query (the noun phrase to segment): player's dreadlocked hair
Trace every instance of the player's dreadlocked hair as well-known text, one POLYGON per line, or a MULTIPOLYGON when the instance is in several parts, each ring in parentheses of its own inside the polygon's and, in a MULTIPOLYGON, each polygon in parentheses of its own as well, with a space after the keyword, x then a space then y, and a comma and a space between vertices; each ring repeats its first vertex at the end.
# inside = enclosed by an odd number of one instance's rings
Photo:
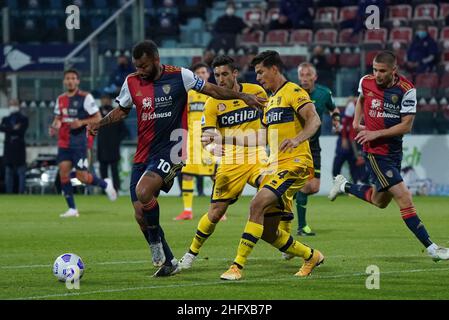
POLYGON ((270 50, 269 50, 259 53, 251 62, 251 66, 254 67, 258 64, 263 63, 261 64, 265 67, 269 67, 276 66, 281 73, 284 67, 283 63, 278 52, 270 50))
POLYGON ((140 59, 145 54, 150 57, 154 58, 159 57, 159 54, 157 45, 151 40, 145 40, 141 42, 140 42, 134 46, 133 51, 133 58, 136 59, 140 59))
POLYGON ((374 57, 374 61, 378 63, 384 63, 392 67, 396 65, 397 63, 397 59, 394 53, 390 51, 386 50, 380 52, 374 57))
POLYGON ((230 67, 231 71, 237 70, 238 69, 233 58, 230 57, 225 55, 220 55, 216 57, 215 57, 212 63, 212 68, 215 68, 220 66, 224 66, 226 65, 230 67))

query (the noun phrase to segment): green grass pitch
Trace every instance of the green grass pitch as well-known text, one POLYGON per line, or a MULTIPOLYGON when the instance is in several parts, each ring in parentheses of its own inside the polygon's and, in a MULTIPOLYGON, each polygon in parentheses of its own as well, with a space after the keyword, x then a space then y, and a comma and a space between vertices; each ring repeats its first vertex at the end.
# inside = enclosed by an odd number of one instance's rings
MULTIPOLYGON (((449 263, 435 263, 422 251, 422 247, 406 227, 395 204, 384 210, 377 209, 353 198, 342 197, 332 204, 324 197, 310 197, 308 211, 309 223, 317 233, 316 237, 303 238, 304 242, 321 250, 326 257, 325 264, 316 269, 312 276, 302 279, 293 276, 301 264, 300 258, 287 261, 281 260, 280 252, 260 240, 250 258, 244 271, 244 279, 238 282, 223 282, 218 278, 228 267, 235 255, 238 242, 247 218, 250 198, 244 196, 228 210, 228 220, 219 223, 215 233, 206 243, 193 268, 170 278, 154 278, 149 249, 134 219, 129 197, 120 197, 114 204, 102 196, 76 196, 81 217, 62 220, 58 215, 66 210, 62 196, 0 196, 0 299, 255 299, 449 299, 449 263), (85 262, 86 270, 79 290, 69 290, 52 275, 52 265, 55 258, 65 252, 76 252, 85 262), (368 290, 365 285, 368 276, 365 272, 368 265, 377 265, 380 270, 380 289, 368 290)), ((191 221, 175 221, 171 219, 182 211, 181 198, 160 197, 161 221, 175 256, 179 259, 188 248, 200 217, 207 209, 209 199, 205 197, 194 199, 195 218, 191 221)), ((443 246, 449 246, 449 198, 417 197, 415 201, 418 212, 434 241, 443 246)))

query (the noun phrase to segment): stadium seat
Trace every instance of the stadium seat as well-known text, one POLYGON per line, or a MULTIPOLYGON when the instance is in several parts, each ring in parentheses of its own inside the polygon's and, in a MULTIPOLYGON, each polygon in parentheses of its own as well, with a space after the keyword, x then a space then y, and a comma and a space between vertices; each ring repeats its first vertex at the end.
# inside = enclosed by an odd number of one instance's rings
POLYGON ((360 42, 361 38, 361 34, 359 33, 353 36, 352 37, 353 29, 351 28, 347 28, 341 30, 338 35, 338 44, 344 46, 353 45, 358 45, 360 42))
POLYGON ((265 13, 262 9, 256 8, 251 8, 244 13, 244 21, 250 26, 261 26, 265 20, 265 13))
POLYGON ((412 41, 413 35, 413 29, 409 27, 399 27, 395 28, 392 28, 390 32, 389 39, 389 43, 397 42, 403 44, 409 45, 412 41))
POLYGON ((435 92, 438 87, 439 83, 439 81, 437 73, 421 73, 423 74, 418 74, 415 79, 415 85, 417 89, 417 93, 418 97, 429 98, 435 95, 435 92))
POLYGON ((339 14, 339 22, 350 20, 356 18, 358 11, 358 6, 347 6, 341 8, 339 14))
POLYGON ((284 56, 283 59, 283 61, 287 69, 292 68, 297 68, 299 64, 306 61, 306 56, 284 56))
POLYGON ((412 12, 413 10, 411 5, 405 4, 401 4, 399 5, 392 5, 388 6, 388 11, 387 20, 392 21, 397 20, 402 21, 400 20, 409 21, 412 17, 412 12))
POLYGON ((373 62, 374 57, 376 56, 379 51, 380 50, 368 50, 370 51, 366 51, 365 56, 365 64, 367 67, 371 67, 373 62))
POLYGON ((312 43, 313 38, 313 34, 311 30, 307 29, 299 29, 297 30, 293 30, 291 33, 290 37, 290 41, 289 43, 293 45, 311 45, 312 43))
POLYGON ((388 30, 384 28, 380 28, 380 29, 367 30, 365 31, 363 43, 366 44, 371 45, 375 45, 384 46, 387 40, 387 36, 388 30))
POLYGON ((265 41, 265 44, 279 46, 286 45, 288 41, 288 35, 289 35, 287 30, 272 30, 267 33, 265 41))
POLYGON ((314 40, 315 44, 319 44, 332 45, 336 44, 337 40, 337 31, 333 29, 329 29, 325 28, 327 29, 320 29, 316 31, 314 40))
POLYGON ((341 53, 339 56, 339 64, 341 67, 345 67, 349 68, 358 67, 360 66, 360 54, 356 53, 341 53))
POLYGON ((430 36, 436 41, 438 41, 438 28, 434 26, 428 26, 428 31, 430 36))
POLYGON ((428 20, 435 21, 438 17, 438 7, 436 4, 428 3, 426 4, 420 4, 415 7, 414 16, 413 15, 413 20, 428 20))
POLYGON ((441 97, 445 97, 449 98, 449 73, 447 72, 445 72, 442 76, 440 80, 440 82, 438 90, 438 96, 441 97))
POLYGON ((442 29, 440 33, 440 39, 438 39, 442 42, 447 41, 449 41, 449 26, 447 26, 443 28, 442 29))
POLYGON ((449 14, 449 3, 440 3, 440 7, 439 16, 440 19, 445 19, 449 14))
POLYGON ((260 45, 263 41, 264 35, 263 31, 259 30, 249 33, 245 34, 242 35, 241 39, 241 43, 247 45, 260 45))
POLYGON ((397 59, 397 63, 399 67, 403 66, 405 62, 407 51, 404 49, 400 49, 398 50, 394 50, 394 54, 396 55, 397 59))

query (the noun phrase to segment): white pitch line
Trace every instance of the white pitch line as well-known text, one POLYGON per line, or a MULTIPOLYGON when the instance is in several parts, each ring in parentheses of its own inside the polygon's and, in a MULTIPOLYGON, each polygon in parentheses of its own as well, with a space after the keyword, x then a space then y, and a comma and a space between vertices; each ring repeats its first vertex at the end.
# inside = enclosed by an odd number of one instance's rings
MULTIPOLYGON (((238 282, 232 282, 220 280, 220 281, 205 282, 188 284, 175 285, 148 286, 124 288, 100 290, 85 292, 46 295, 38 296, 33 296, 9 299, 10 300, 29 300, 50 298, 79 296, 90 295, 105 293, 111 293, 135 291, 151 289, 158 289, 177 288, 201 286, 220 285, 236 283, 238 282)), ((413 273, 435 271, 448 271, 449 268, 429 268, 427 269, 400 270, 381 272, 381 274, 390 274, 413 273)), ((367 276, 367 274, 362 272, 352 273, 332 275, 325 276, 313 275, 311 279, 330 279, 350 277, 367 276)), ((276 281, 288 279, 292 279, 292 276, 283 276, 282 277, 246 280, 240 280, 238 283, 252 283, 276 281)))
MULTIPOLYGON (((97 262, 91 263, 88 265, 114 265, 139 264, 150 263, 150 260, 125 260, 121 261, 97 262)), ((10 265, 0 266, 0 270, 5 270, 43 268, 48 268, 53 266, 49 264, 37 264, 35 265, 10 265)), ((385 258, 398 257, 397 255, 374 255, 364 256, 358 255, 354 256, 342 255, 334 255, 330 256, 326 255, 326 259, 346 258, 350 259, 353 258, 385 258)), ((232 258, 200 258, 196 261, 232 261, 232 258)), ((283 260, 279 257, 268 257, 264 258, 260 257, 251 257, 247 259, 251 261, 264 260, 283 260)), ((403 256, 399 256, 402 258, 416 258, 420 257, 427 258, 426 256, 420 255, 407 255, 403 256)))

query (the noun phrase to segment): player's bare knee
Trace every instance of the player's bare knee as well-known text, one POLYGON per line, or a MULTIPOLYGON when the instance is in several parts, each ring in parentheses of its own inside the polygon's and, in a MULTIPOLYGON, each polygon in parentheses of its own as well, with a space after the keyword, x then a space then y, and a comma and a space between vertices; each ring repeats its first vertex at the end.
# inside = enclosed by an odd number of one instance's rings
POLYGON ((150 202, 153 197, 153 195, 152 191, 148 188, 144 186, 140 185, 139 184, 136 188, 136 195, 139 201, 144 204, 150 202))
POLYGON ((226 206, 220 205, 213 205, 208 212, 208 218, 209 218, 211 222, 215 223, 219 222, 222 217, 225 213, 226 209, 226 206))

